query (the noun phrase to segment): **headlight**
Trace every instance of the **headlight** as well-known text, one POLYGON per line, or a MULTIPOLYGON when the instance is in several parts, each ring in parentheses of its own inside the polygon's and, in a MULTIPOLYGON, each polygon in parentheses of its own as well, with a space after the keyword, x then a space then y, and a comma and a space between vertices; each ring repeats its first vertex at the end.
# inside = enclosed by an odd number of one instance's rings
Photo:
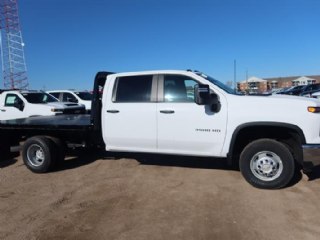
POLYGON ((315 113, 319 113, 320 111, 320 107, 308 107, 307 110, 308 108, 308 112, 315 113))
POLYGON ((63 113, 63 109, 52 108, 51 111, 52 112, 59 113, 63 113))

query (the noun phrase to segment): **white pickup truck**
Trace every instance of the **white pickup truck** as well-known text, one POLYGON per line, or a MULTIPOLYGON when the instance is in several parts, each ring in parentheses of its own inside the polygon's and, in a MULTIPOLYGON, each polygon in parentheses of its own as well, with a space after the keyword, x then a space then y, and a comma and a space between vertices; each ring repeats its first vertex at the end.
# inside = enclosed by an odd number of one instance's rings
POLYGON ((0 90, 0 120, 16 119, 20 118, 24 118, 37 116, 56 115, 66 113, 71 114, 73 113, 77 114, 85 112, 85 107, 79 104, 68 102, 59 102, 59 100, 49 94, 41 91, 23 90, 0 90))
POLYGON ((46 92, 52 95, 58 99, 63 102, 68 101, 66 102, 70 102, 82 104, 85 106, 87 114, 91 112, 92 95, 93 96, 91 92, 87 91, 83 91, 67 90, 52 90, 46 92))
POLYGON ((301 169, 320 146, 320 100, 289 96, 272 95, 268 96, 249 96, 239 95, 222 83, 200 72, 188 71, 147 71, 143 72, 119 73, 100 72, 96 75, 91 115, 43 117, 26 119, 18 121, 0 121, 0 135, 7 140, 2 142, 2 149, 8 149, 8 141, 14 143, 21 140, 25 140, 22 151, 22 155, 26 166, 34 172, 48 172, 56 162, 64 158, 64 146, 101 146, 107 151, 120 151, 213 157, 224 158, 230 163, 239 164, 241 173, 248 182, 257 188, 282 188, 291 181, 297 169, 301 169), (102 97, 98 90, 103 89, 102 97))

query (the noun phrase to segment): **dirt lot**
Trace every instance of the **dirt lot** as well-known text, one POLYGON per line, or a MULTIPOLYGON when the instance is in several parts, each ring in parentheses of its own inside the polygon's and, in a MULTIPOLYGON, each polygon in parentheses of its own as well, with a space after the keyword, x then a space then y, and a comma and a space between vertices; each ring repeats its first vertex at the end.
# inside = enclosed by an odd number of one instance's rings
POLYGON ((68 159, 57 171, 46 174, 34 174, 24 166, 20 157, 0 161, 0 239, 144 239, 287 239, 320 239, 320 192, 320 172, 317 168, 311 176, 299 175, 288 188, 274 191, 256 189, 247 184, 239 172, 228 169, 224 162, 218 159, 186 158, 167 156, 126 155, 94 156, 82 153, 68 159))

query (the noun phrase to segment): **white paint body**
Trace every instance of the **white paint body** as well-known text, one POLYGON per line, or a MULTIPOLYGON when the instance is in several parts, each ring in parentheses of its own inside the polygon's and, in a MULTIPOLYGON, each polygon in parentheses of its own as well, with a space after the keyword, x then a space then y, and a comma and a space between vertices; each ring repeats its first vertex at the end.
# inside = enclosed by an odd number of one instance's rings
POLYGON ((102 103, 102 120, 103 138, 105 142, 107 151, 132 151, 141 152, 164 153, 184 155, 226 157, 229 151, 232 135, 238 127, 244 124, 258 122, 282 123, 294 125, 301 129, 308 144, 320 144, 320 113, 309 113, 307 107, 320 107, 320 101, 306 98, 282 95, 260 96, 247 96, 230 94, 195 73, 187 71, 169 71, 153 71, 113 74, 108 76, 104 89, 102 103), (113 102, 114 86, 117 77, 125 76, 146 75, 153 74, 175 74, 188 76, 203 84, 208 84, 212 90, 219 96, 221 107, 219 113, 213 113, 204 106, 192 102, 184 103, 161 102, 139 103, 121 103, 113 102), (174 114, 161 114, 160 110, 167 110, 174 111, 174 114), (119 110, 117 114, 108 113, 107 110, 119 110), (197 129, 210 129, 210 131, 197 131, 197 129))

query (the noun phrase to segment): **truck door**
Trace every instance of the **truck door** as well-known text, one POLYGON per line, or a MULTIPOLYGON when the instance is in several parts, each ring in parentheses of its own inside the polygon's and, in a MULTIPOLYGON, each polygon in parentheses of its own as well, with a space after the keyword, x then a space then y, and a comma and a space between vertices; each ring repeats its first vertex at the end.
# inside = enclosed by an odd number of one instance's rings
POLYGON ((226 129, 227 115, 226 105, 223 96, 221 96, 221 109, 217 114, 210 111, 209 106, 197 105, 194 101, 194 86, 199 82, 187 76, 181 75, 168 74, 159 76, 159 101, 157 104, 158 128, 158 152, 168 153, 194 155, 220 156, 221 151, 223 146, 226 129))
POLYGON ((119 77, 115 79, 110 79, 109 86, 104 102, 102 116, 103 135, 107 150, 116 150, 133 151, 152 152, 156 152, 156 133, 157 127, 156 122, 156 100, 155 98, 157 86, 155 76, 151 75, 141 75, 137 76, 131 76, 119 77))
POLYGON ((26 117, 26 114, 24 112, 24 103, 22 99, 16 94, 10 93, 3 93, 4 95, 4 102, 0 108, 0 120, 4 120, 13 119, 22 118, 26 117), (15 103, 20 103, 20 107, 18 108, 16 104, 15 106, 15 103))

